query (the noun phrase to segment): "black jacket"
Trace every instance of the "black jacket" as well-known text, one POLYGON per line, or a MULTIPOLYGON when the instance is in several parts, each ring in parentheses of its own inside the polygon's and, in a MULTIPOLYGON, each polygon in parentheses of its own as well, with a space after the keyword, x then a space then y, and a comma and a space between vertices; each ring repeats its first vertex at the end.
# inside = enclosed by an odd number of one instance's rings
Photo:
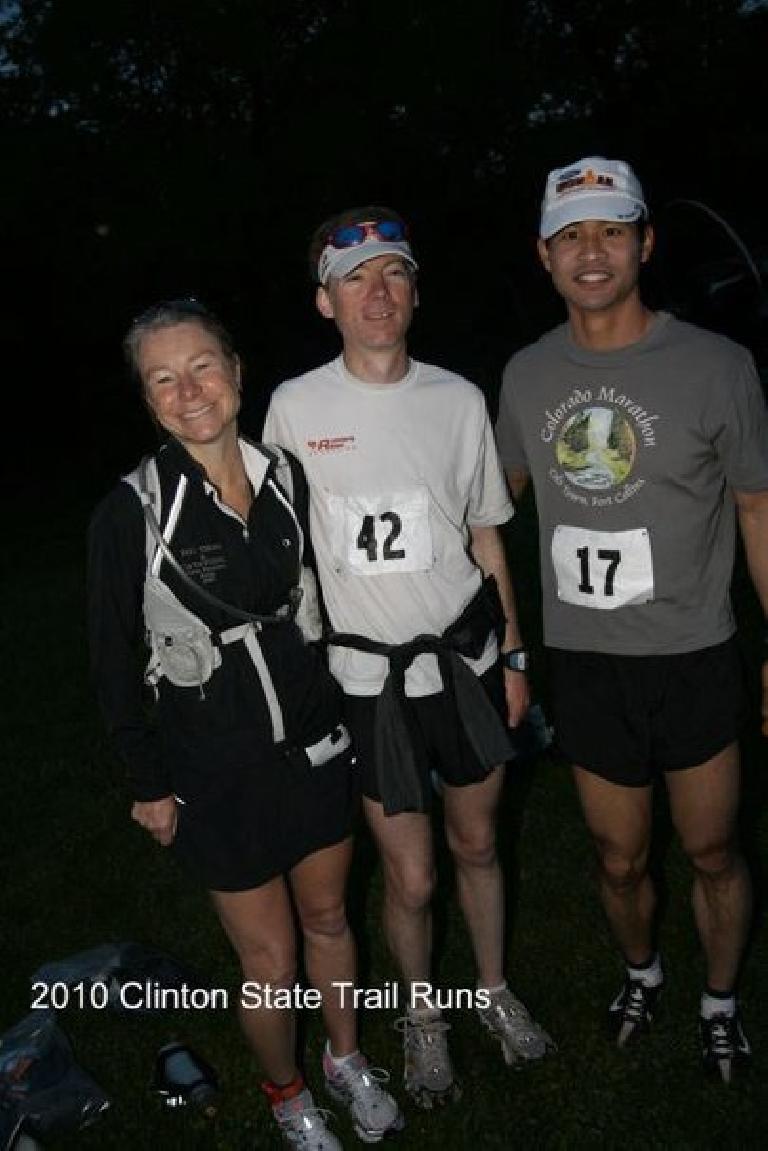
MULTIPOLYGON (((163 678, 158 685, 157 707, 153 708, 141 678, 147 650, 141 651, 143 586, 146 573, 145 522, 138 494, 123 481, 99 504, 91 520, 88 543, 88 624, 92 671, 98 699, 109 732, 127 768, 134 799, 157 800, 175 791, 193 795, 215 785, 217 767, 253 764, 274 748, 272 725, 261 680, 242 641, 222 648, 222 664, 205 685, 204 698, 197 688, 180 688, 163 678)), ((295 521, 267 483, 275 467, 254 444, 242 443, 255 494, 246 525, 236 514, 222 507, 200 468, 176 441, 171 440, 157 455, 162 497, 161 524, 165 522, 182 472, 189 482, 171 546, 185 572, 226 603, 259 614, 269 614, 285 603, 296 578, 300 537, 295 521)), ((258 637, 283 713, 287 745, 306 746, 323 737, 340 718, 340 695, 318 650, 305 642, 295 622, 265 625, 258 637)), ((216 632, 225 631, 239 622, 199 600, 164 560, 158 572, 181 602, 216 632)))

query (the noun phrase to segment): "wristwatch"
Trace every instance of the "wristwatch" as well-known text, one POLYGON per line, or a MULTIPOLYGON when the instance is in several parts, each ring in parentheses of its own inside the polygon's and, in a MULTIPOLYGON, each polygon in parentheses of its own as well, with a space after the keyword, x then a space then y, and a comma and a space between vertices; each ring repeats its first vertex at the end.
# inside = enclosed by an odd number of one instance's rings
POLYGON ((528 652, 522 648, 518 648, 502 653, 502 659, 503 665, 506 669, 521 672, 525 672, 528 670, 529 660, 528 652))

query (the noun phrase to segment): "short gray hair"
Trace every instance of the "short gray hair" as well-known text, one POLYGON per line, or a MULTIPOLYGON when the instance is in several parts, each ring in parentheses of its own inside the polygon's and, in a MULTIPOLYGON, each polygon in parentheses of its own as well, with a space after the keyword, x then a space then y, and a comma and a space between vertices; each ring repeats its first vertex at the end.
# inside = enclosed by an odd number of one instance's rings
POLYGON ((123 350, 127 366, 131 375, 137 382, 141 383, 138 361, 142 341, 149 333, 184 323, 196 323, 218 341, 225 356, 231 363, 238 359, 232 336, 214 313, 204 304, 192 297, 161 301, 147 308, 131 322, 123 342, 123 350))

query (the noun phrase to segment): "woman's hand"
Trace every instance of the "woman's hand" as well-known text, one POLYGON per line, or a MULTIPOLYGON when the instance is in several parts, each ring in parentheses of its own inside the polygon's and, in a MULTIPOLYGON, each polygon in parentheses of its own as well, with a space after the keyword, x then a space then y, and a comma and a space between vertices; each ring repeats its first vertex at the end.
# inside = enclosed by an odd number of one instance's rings
POLYGON ((154 801, 138 801, 134 803, 131 812, 131 818, 151 834, 161 846, 166 847, 171 845, 175 836, 177 821, 177 804, 173 795, 154 801))

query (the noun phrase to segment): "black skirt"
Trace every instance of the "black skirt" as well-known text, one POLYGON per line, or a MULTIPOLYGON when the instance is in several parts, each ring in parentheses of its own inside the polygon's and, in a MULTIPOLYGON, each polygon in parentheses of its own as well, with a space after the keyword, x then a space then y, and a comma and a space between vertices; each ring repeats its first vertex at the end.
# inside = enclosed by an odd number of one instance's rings
POLYGON ((284 874, 312 853, 345 840, 351 832, 358 804, 357 760, 352 747, 321 766, 312 766, 303 754, 287 754, 277 748, 257 761, 251 759, 247 764, 225 765, 196 793, 178 787, 178 823, 174 847, 179 858, 208 890, 243 891, 258 887, 274 877, 284 874))

